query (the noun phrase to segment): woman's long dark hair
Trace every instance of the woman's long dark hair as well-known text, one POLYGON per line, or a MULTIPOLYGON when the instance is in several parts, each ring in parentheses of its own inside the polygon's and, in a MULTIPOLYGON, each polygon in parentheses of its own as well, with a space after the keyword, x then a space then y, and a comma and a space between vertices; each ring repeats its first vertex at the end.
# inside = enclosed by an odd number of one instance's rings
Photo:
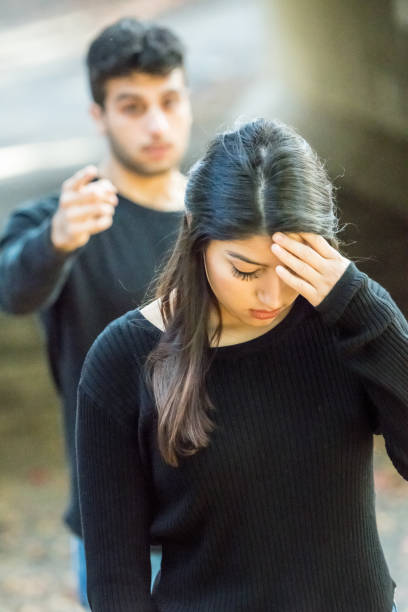
POLYGON ((191 455, 208 445, 214 425, 211 416, 212 405, 205 387, 206 376, 210 363, 209 345, 218 343, 221 333, 220 322, 212 337, 208 336, 209 314, 214 307, 220 316, 218 303, 207 281, 204 263, 204 253, 211 240, 243 239, 255 235, 272 235, 275 231, 292 232, 310 232, 323 235, 332 245, 337 246, 338 223, 333 198, 333 190, 323 165, 308 144, 294 130, 279 122, 260 119, 243 125, 235 130, 218 135, 210 144, 205 155, 190 171, 186 194, 186 214, 175 248, 157 283, 156 295, 161 301, 161 312, 165 329, 158 344, 148 357, 146 370, 152 389, 158 415, 158 445, 164 460, 171 466, 178 466, 180 457, 191 455))

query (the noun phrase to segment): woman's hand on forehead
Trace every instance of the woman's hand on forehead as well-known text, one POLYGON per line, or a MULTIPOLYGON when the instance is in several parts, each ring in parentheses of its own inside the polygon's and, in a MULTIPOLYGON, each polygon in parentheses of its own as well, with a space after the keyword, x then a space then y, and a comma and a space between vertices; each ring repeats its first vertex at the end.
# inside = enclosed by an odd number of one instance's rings
POLYGON ((271 249, 275 256, 280 260, 281 264, 276 267, 276 272, 285 283, 304 297, 314 306, 318 306, 330 292, 344 273, 350 262, 328 243, 326 239, 319 235, 310 233, 289 233, 285 234, 278 232, 272 236, 273 242, 271 249))

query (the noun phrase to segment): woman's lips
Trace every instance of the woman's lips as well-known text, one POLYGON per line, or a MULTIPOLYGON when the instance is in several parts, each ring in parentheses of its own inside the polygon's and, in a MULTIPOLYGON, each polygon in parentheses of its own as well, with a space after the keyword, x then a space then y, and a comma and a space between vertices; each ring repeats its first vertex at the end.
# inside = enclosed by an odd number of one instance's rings
POLYGON ((250 309, 251 316, 258 319, 270 319, 274 318, 278 315, 281 310, 281 309, 276 310, 274 311, 270 311, 258 310, 250 309))

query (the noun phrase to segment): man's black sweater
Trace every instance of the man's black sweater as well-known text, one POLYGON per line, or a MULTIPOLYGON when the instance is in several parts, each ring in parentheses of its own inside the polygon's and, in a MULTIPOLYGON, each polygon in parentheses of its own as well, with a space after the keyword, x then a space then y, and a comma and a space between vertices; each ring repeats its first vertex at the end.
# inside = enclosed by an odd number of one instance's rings
POLYGON ((376 528, 373 474, 373 433, 383 434, 389 455, 399 473, 408 480, 408 324, 385 290, 350 264, 340 281, 317 309, 299 296, 289 314, 278 326, 254 340, 217 349, 206 382, 215 410, 211 415, 217 425, 208 447, 173 468, 164 463, 156 447, 157 417, 150 392, 143 379, 143 362, 162 334, 137 309, 112 323, 97 340, 86 359, 80 384, 77 420, 77 450, 80 498, 88 571, 88 594, 93 612, 391 612, 395 585, 389 574, 376 528), (160 542, 164 548, 161 575, 150 596, 149 542, 160 542))
POLYGON ((10 217, 0 243, 0 308, 9 313, 22 314, 38 311, 45 330, 48 356, 53 376, 62 399, 66 444, 71 473, 71 491, 70 504, 65 516, 67 524, 76 534, 81 535, 74 448, 74 436, 77 387, 83 362, 87 352, 97 336, 111 321, 140 304, 158 266, 174 243, 182 216, 181 212, 163 212, 141 206, 119 195, 119 199, 112 226, 109 230, 93 236, 85 246, 70 254, 64 254, 56 251, 50 240, 51 219, 58 206, 58 196, 53 196, 22 207, 10 217))

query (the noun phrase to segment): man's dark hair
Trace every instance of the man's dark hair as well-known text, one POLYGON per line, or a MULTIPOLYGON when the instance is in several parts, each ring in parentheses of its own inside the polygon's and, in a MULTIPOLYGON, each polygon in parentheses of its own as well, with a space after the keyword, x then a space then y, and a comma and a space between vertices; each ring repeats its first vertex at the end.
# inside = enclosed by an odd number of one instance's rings
POLYGON ((136 71, 156 75, 166 75, 174 69, 184 65, 184 46, 180 39, 169 29, 152 24, 144 24, 133 18, 122 18, 102 31, 90 45, 86 59, 92 96, 96 103, 103 106, 105 97, 105 82, 114 77, 124 76, 136 71))

